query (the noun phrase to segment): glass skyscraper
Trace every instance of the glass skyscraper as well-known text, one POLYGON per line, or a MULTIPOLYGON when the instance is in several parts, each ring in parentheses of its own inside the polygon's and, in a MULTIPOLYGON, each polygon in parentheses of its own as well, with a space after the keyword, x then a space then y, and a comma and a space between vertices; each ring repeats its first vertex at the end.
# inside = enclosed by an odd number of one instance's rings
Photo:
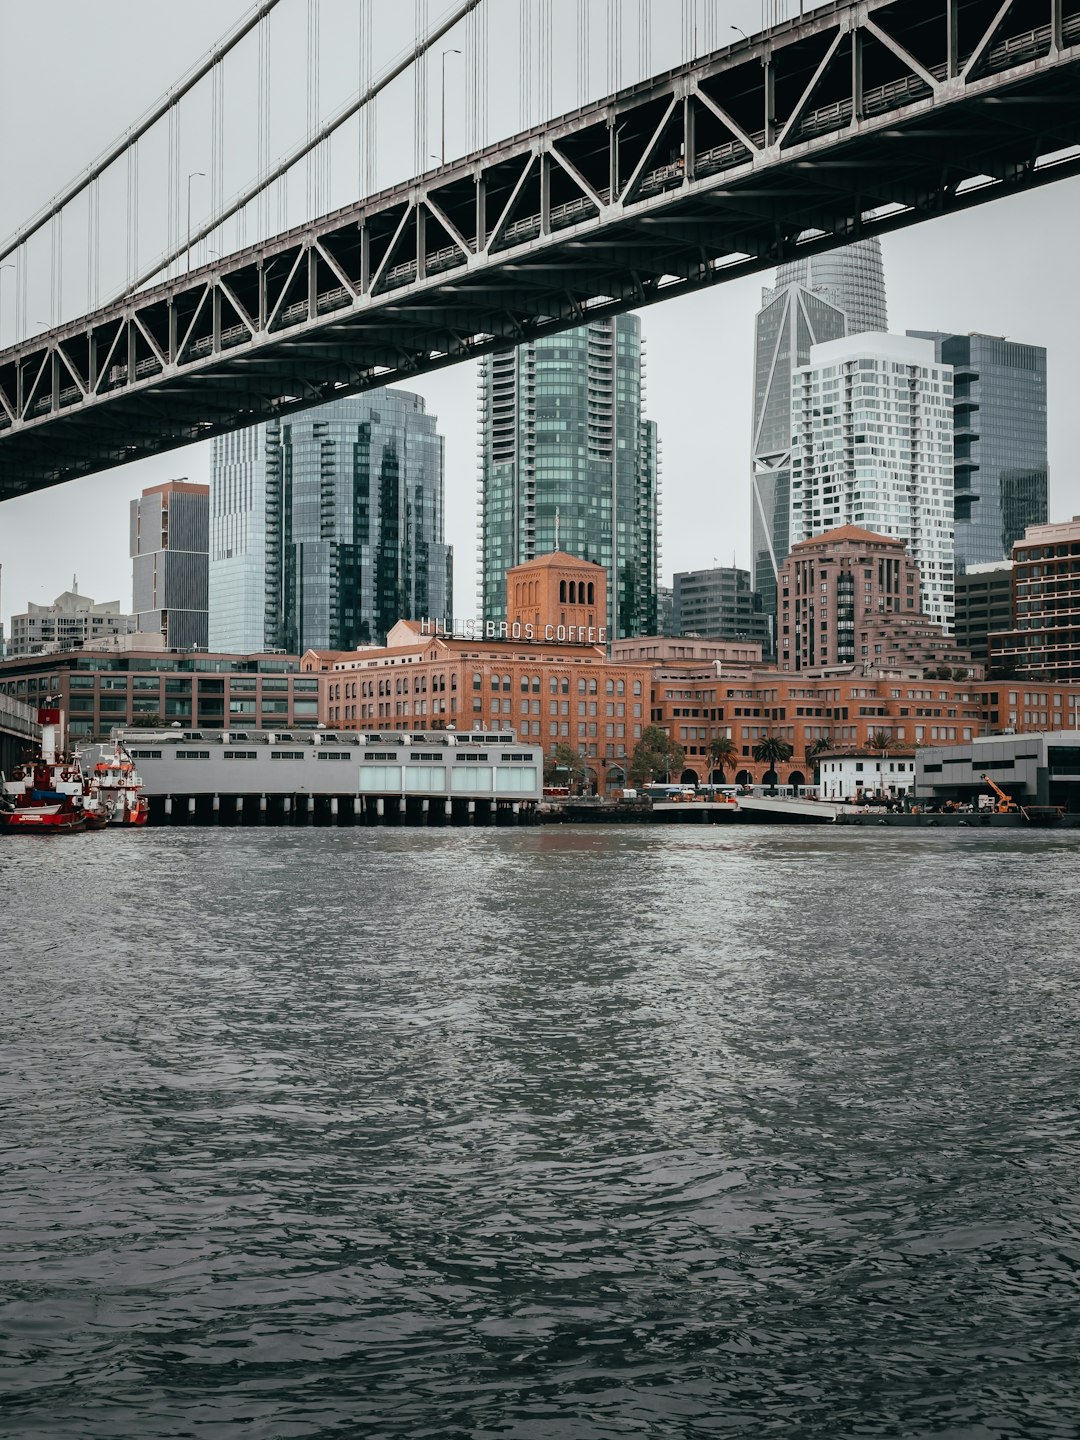
POLYGON ((1046 380, 1046 349, 980 334, 957 335, 909 330, 909 334, 933 341, 938 359, 954 368, 954 488, 956 561, 958 570, 1009 558, 1014 542, 1023 538, 1027 526, 1046 524, 1048 495, 1046 380))
POLYGON ((842 310, 846 316, 848 334, 887 330, 887 301, 880 242, 876 237, 857 241, 845 247, 787 262, 777 268, 776 288, 797 284, 842 310))
POLYGON ((505 619, 505 576, 510 568, 557 549, 604 566, 608 576, 608 628, 614 638, 657 633, 659 466, 656 425, 642 417, 643 346, 639 318, 629 315, 600 321, 484 358, 480 374, 481 514, 481 605, 484 618, 505 619))
POLYGON ((810 347, 850 334, 887 330, 887 309, 880 243, 875 237, 820 255, 799 258, 778 267, 775 288, 764 291, 755 326, 752 452, 752 547, 754 588, 761 597, 762 612, 775 626, 777 570, 790 551, 789 520, 791 497, 791 385, 794 368, 809 363, 810 347))
POLYGON ((337 400, 282 420, 214 439, 211 484, 210 649, 253 653, 264 650, 349 649, 363 643, 380 643, 397 619, 431 617, 449 622, 452 611, 452 553, 444 538, 444 443, 420 396, 393 388, 337 400))

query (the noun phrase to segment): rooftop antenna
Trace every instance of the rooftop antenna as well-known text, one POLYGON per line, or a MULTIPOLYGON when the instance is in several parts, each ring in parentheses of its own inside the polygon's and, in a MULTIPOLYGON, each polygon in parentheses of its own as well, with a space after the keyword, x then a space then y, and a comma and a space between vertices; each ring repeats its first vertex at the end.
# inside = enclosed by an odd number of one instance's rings
POLYGON ((554 551, 558 552, 559 548, 560 530, 560 513, 558 505, 555 511, 555 532, 554 551))

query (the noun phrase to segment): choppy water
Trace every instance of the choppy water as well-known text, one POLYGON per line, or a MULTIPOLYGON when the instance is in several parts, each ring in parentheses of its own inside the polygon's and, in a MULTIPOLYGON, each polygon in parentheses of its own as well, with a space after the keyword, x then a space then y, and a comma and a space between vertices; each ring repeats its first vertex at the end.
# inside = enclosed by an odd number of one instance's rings
POLYGON ((0 842, 0 1430, 16 1437, 418 1437, 952 1437, 1074 1437, 1080 1433, 1080 942, 1076 883, 1080 838, 1074 834, 546 829, 527 831, 163 831, 0 842))

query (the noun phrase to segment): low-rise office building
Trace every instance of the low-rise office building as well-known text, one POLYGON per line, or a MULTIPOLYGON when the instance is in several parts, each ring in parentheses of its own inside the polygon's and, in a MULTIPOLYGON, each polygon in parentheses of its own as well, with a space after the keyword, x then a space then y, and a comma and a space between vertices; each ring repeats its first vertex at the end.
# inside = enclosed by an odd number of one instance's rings
POLYGON ((257 728, 315 727, 318 722, 318 680, 300 674, 298 657, 279 655, 249 656, 169 653, 157 650, 113 653, 85 651, 10 660, 0 664, 0 692, 35 706, 47 695, 57 697, 68 718, 69 735, 77 743, 106 738, 113 727, 154 724, 183 728, 239 726, 257 728))
POLYGON ((1080 729, 1049 733, 985 736, 967 744, 917 752, 915 795, 921 799, 977 804, 979 798, 993 795, 984 777, 988 777, 1016 803, 1037 806, 1060 806, 1073 813, 1080 809, 1080 729))
POLYGON ((754 642, 767 649, 772 641, 769 618, 761 609, 761 598, 753 590, 749 571, 733 567, 718 566, 710 569, 675 573, 670 634, 677 636, 693 636, 754 642))

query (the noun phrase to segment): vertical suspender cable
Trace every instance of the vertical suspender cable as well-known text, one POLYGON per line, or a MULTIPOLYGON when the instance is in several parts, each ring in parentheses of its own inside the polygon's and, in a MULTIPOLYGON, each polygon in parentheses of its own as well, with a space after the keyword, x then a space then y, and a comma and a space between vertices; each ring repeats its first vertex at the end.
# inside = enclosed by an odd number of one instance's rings
POLYGON ((478 142, 480 149, 488 143, 489 135, 489 97, 490 93, 489 72, 490 11, 488 3, 482 3, 480 9, 480 50, 481 60, 480 65, 481 87, 479 117, 480 131, 478 142))
POLYGON ((609 60, 608 90, 610 94, 621 88, 622 78, 622 0, 608 0, 609 60))
MULTIPOLYGON (((378 96, 370 102, 370 116, 367 135, 368 141, 368 194, 374 193, 378 190, 377 141, 378 113, 378 96)), ((368 37, 367 56, 369 87, 374 82, 374 24, 375 20, 374 0, 366 0, 368 8, 368 37)))
MULTIPOLYGON (((309 141, 318 129, 317 66, 316 44, 318 0, 307 0, 307 19, 306 34, 307 54, 306 99, 307 135, 309 141)), ((309 150, 305 162, 306 184, 306 217, 311 218, 316 212, 316 180, 315 176, 317 160, 315 152, 309 150)))
POLYGON ((553 111, 552 76, 552 0, 540 0, 539 25, 539 65, 538 69, 539 81, 539 118, 541 122, 550 119, 553 111))
POLYGON ((590 88, 590 5, 589 0, 578 0, 578 103, 580 107, 588 101, 590 88))
POLYGON ((139 236, 138 186, 139 141, 136 141, 127 152, 126 194, 127 202, 127 235, 126 282, 129 286, 138 272, 139 236))
POLYGON ((519 68, 520 72, 519 89, 519 128, 523 130, 528 129, 532 122, 532 105, 531 86, 533 66, 532 61, 532 8, 528 0, 519 0, 519 68))

